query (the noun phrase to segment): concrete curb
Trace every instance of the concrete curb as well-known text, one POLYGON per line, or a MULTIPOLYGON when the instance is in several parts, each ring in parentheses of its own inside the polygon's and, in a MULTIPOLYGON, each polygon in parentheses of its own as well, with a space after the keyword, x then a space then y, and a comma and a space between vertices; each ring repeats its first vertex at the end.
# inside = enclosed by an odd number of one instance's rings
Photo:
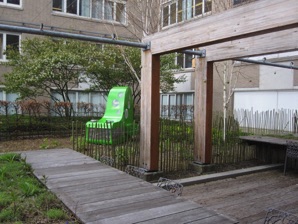
MULTIPOLYGON (((271 164, 269 165, 265 165, 247 168, 229 171, 225 172, 221 172, 212 174, 208 174, 199 176, 174 180, 179 183, 180 183, 184 186, 187 186, 197 184, 205 183, 213 181, 220 180, 228 178, 234 178, 240 176, 258 172, 270 170, 275 169, 282 167, 283 167, 283 164, 271 164)), ((157 185, 156 183, 153 185, 157 185)))

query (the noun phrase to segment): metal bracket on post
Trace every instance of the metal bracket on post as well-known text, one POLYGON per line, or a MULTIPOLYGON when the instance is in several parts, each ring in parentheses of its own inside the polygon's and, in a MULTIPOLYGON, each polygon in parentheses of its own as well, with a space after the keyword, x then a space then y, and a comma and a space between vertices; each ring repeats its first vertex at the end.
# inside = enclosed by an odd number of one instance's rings
POLYGON ((151 48, 151 42, 145 43, 146 45, 146 47, 142 49, 144 51, 152 49, 151 48))

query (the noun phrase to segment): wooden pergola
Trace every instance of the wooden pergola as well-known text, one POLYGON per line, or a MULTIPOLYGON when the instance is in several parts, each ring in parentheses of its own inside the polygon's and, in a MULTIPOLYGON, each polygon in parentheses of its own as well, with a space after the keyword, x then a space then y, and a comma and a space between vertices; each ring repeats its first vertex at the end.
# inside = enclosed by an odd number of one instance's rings
POLYGON ((142 75, 141 124, 141 162, 140 166, 145 168, 150 171, 157 171, 159 158, 159 129, 160 107, 160 55, 188 49, 197 48, 206 50, 206 58, 196 58, 195 79, 195 96, 194 107, 195 141, 194 160, 203 164, 207 163, 211 163, 212 147, 212 132, 211 134, 212 123, 213 63, 217 61, 268 54, 298 50, 298 5, 297 0, 261 0, 245 5, 230 9, 221 13, 216 14, 173 27, 144 38, 142 42, 151 42, 151 48, 142 52, 142 75))

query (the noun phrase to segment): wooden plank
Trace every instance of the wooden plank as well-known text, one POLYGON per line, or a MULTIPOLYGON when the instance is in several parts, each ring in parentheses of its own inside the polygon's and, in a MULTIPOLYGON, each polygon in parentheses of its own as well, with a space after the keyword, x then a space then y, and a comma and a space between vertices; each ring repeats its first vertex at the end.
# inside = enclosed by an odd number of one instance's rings
POLYGON ((225 216, 221 215, 217 215, 209 217, 208 217, 204 219, 200 219, 195 221, 189 222, 186 223, 193 224, 206 224, 215 223, 226 224, 235 223, 239 223, 239 222, 234 220, 232 221, 227 219, 225 216))
POLYGON ((141 89, 142 93, 141 102, 141 118, 140 148, 141 146, 140 155, 140 167, 145 168, 150 171, 158 171, 159 151, 159 127, 160 93, 159 95, 160 87, 160 60, 159 56, 153 56, 149 50, 142 52, 142 76, 141 89))
POLYGON ((42 163, 34 164, 35 169, 50 167, 61 167, 75 165, 89 164, 98 163, 96 160, 91 160, 89 159, 87 160, 83 158, 80 160, 81 159, 70 161, 66 161, 63 163, 58 162, 54 161, 51 163, 42 163))
POLYGON ((195 161, 202 163, 211 163, 212 147, 212 143, 211 139, 212 135, 212 111, 213 79, 213 62, 207 62, 207 58, 196 58, 195 83, 195 91, 194 112, 194 140, 195 144, 194 151, 194 157, 195 161))
POLYGON ((298 15, 297 17, 298 5, 296 0, 277 0, 273 1, 269 0, 265 0, 261 1, 256 1, 241 7, 236 7, 221 13, 211 15, 204 18, 181 24, 169 29, 167 29, 143 39, 143 42, 151 42, 151 50, 152 54, 156 54, 165 53, 188 48, 199 47, 220 43, 243 38, 244 37, 254 36, 266 33, 270 33, 296 27, 298 26, 298 15), (170 36, 171 41, 168 40, 170 36))
MULTIPOLYGON (((100 163, 91 163, 89 164, 81 164, 77 165, 65 166, 63 170, 63 175, 65 175, 79 172, 92 171, 96 171, 100 172, 102 170, 99 168, 107 165, 100 163)), ((57 177, 55 176, 61 174, 61 168, 59 167, 53 167, 51 168, 42 168, 34 171, 36 176, 43 176, 41 175, 51 176, 51 178, 57 177)))
POLYGON ((164 197, 174 197, 173 195, 165 194, 165 192, 161 191, 157 191, 153 192, 147 192, 142 194, 138 194, 130 196, 122 197, 120 198, 110 199, 103 201, 95 202, 86 204, 82 204, 77 210, 78 213, 85 212, 93 211, 98 209, 99 208, 106 208, 118 206, 126 206, 126 204, 129 204, 137 202, 142 202, 146 201, 150 199, 154 199, 164 197))
MULTIPOLYGON (((101 220, 106 219, 112 218, 124 215, 130 214, 131 218, 136 219, 134 220, 138 219, 139 215, 137 215, 137 213, 155 208, 163 207, 171 205, 176 205, 181 203, 181 201, 173 199, 174 200, 168 200, 171 198, 167 197, 162 197, 160 198, 150 199, 145 202, 147 203, 144 203, 144 201, 132 203, 125 206, 118 206, 110 208, 104 209, 100 209, 98 210, 85 213, 80 213, 78 214, 82 219, 85 223, 96 221, 101 223, 101 220)), ((113 223, 115 222, 111 222, 109 223, 113 223)), ((122 223, 126 223, 128 222, 124 222, 122 223)))
POLYGON ((75 173, 62 176, 61 178, 51 178, 51 176, 48 177, 50 178, 47 178, 48 183, 53 184, 57 183, 57 184, 65 182, 71 182, 82 181, 86 179, 100 179, 106 177, 116 176, 123 175, 123 173, 118 173, 112 170, 107 169, 103 169, 107 172, 99 172, 101 171, 95 172, 90 173, 86 172, 87 173, 81 172, 81 175, 76 175, 75 173))
POLYGON ((97 194, 113 192, 124 191, 130 188, 133 189, 137 189, 140 187, 146 187, 150 186, 152 188, 151 184, 140 180, 135 180, 137 181, 131 182, 123 183, 115 185, 115 184, 111 186, 108 188, 103 187, 99 187, 95 189, 89 189, 82 191, 75 191, 71 192, 71 193, 74 198, 78 198, 86 196, 89 196, 93 194, 97 194))
MULTIPOLYGON (((79 183, 78 180, 74 180, 61 182, 55 182, 53 183, 49 181, 48 183, 47 181, 47 185, 49 189, 56 188, 60 188, 68 186, 73 186, 91 183, 96 182, 97 182, 97 180, 93 178, 84 178, 80 180, 79 179, 79 183)), ((117 178, 121 179, 119 178, 123 177, 127 175, 123 173, 123 174, 114 175, 108 176, 104 176, 100 178, 100 181, 103 182, 110 181, 114 179, 115 181, 117 178)))
POLYGON ((263 34, 256 36, 244 38, 239 39, 208 46, 204 46, 200 49, 205 49, 208 57, 208 60, 213 61, 225 60, 238 58, 245 57, 277 53, 298 50, 298 31, 297 27, 292 29, 284 30, 271 33, 263 34))
POLYGON ((196 208, 191 210, 180 212, 174 214, 166 215, 168 216, 159 217, 137 223, 144 224, 158 224, 167 223, 176 224, 187 223, 192 221, 201 220, 206 218, 210 218, 210 217, 215 215, 215 213, 213 213, 204 209, 200 208, 196 208))
POLYGON ((124 176, 119 176, 109 177, 111 178, 107 180, 99 179, 93 180, 92 182, 82 183, 74 185, 58 186, 51 186, 51 190, 57 193, 64 193, 74 191, 81 191, 99 188, 105 188, 113 186, 118 184, 120 185, 130 183, 134 183, 137 181, 136 180, 126 176, 127 175, 122 175, 124 176))
MULTIPOLYGON (((100 220, 100 224, 109 224, 111 223, 116 224, 131 223, 135 223, 148 220, 151 219, 168 215, 180 212, 191 210, 197 208, 198 205, 192 202, 185 201, 180 203, 163 206, 153 208, 145 210, 142 210, 131 213, 129 213, 115 217, 108 218, 100 220)), ((97 221, 93 221, 95 222, 88 222, 88 224, 94 224, 99 222, 97 221)))
POLYGON ((154 188, 151 186, 143 186, 139 185, 134 188, 129 188, 123 189, 120 191, 112 191, 108 189, 106 189, 106 191, 104 193, 87 195, 88 194, 72 196, 72 197, 76 200, 84 202, 80 204, 87 204, 87 203, 103 201, 112 199, 130 196, 141 194, 149 192, 155 192, 160 191, 160 189, 154 188))

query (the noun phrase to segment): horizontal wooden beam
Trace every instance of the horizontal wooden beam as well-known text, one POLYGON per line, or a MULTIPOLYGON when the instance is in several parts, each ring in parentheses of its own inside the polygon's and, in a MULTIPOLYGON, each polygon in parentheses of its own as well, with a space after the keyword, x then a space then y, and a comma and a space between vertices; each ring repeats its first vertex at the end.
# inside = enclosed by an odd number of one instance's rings
POLYGON ((297 0, 261 0, 228 10, 222 13, 214 14, 210 16, 192 21, 183 23, 175 27, 163 30, 163 31, 147 37, 143 39, 143 42, 151 42, 151 50, 152 54, 161 54, 196 47, 206 46, 253 36, 262 34, 275 32, 281 30, 285 30, 291 28, 298 27, 298 7, 297 0))
POLYGON ((254 56, 277 53, 292 51, 298 51, 298 28, 291 29, 270 33, 265 34, 252 37, 243 38, 238 40, 234 40, 218 44, 208 46, 202 48, 206 49, 206 53, 209 61, 216 61, 232 59, 244 57, 254 56))

